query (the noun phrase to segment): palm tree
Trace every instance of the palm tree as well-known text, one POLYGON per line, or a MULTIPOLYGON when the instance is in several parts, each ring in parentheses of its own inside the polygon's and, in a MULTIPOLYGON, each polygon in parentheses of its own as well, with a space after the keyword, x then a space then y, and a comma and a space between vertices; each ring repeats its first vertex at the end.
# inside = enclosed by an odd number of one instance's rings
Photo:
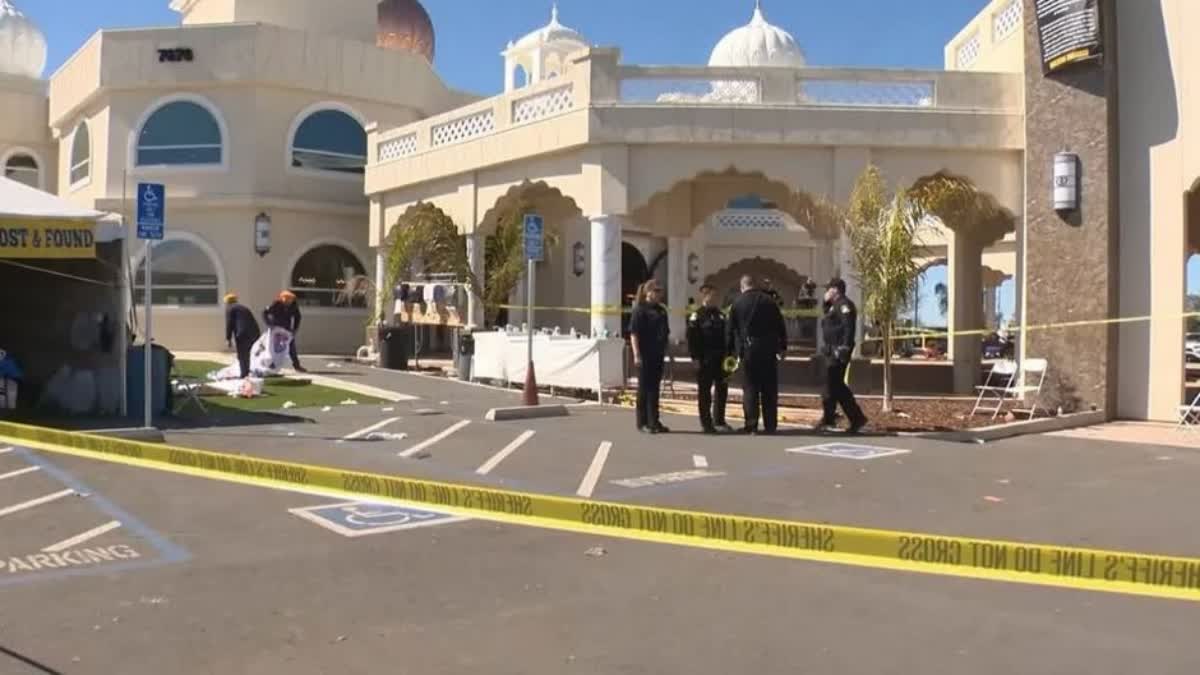
POLYGON ((947 284, 939 282, 934 286, 934 293, 937 299, 939 312, 942 317, 947 317, 949 309, 949 305, 948 288, 947 284))

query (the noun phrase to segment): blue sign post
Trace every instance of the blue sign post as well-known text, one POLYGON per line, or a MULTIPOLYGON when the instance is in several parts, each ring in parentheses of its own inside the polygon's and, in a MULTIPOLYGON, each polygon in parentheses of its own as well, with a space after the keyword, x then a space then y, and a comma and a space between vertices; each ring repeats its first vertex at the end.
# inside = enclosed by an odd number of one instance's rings
POLYGON ((538 405, 538 401, 533 357, 534 313, 535 280, 536 264, 544 260, 544 219, 539 215, 533 213, 524 215, 524 244, 525 256, 528 262, 527 283, 527 313, 526 318, 528 329, 528 354, 524 393, 524 405, 538 405))
POLYGON ((144 427, 151 428, 153 423, 152 416, 153 387, 152 368, 152 258, 153 242, 163 240, 165 233, 165 210, 166 202, 164 185, 155 183, 138 183, 136 192, 137 210, 136 226, 138 239, 146 240, 144 260, 145 268, 144 309, 146 329, 144 339, 144 427))

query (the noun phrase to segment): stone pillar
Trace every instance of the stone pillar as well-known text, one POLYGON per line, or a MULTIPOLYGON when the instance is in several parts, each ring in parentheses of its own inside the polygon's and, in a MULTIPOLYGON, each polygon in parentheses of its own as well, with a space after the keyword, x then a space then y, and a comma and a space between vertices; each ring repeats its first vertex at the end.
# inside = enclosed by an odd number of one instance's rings
POLYGON ((983 328, 990 331, 996 329, 997 297, 998 286, 990 285, 985 284, 983 291, 983 328))
MULTIPOLYGON (((1024 0, 1026 149, 1026 236, 1024 254, 1023 326, 1033 326, 1078 321, 1102 321, 1118 316, 1118 244, 1116 123, 1117 119, 1117 27, 1113 0, 1099 0, 1105 52, 1103 60, 1077 64, 1046 76, 1043 72, 1034 0, 1024 0), (1054 154, 1063 151, 1077 154, 1079 161, 1079 207, 1075 212, 1057 213, 1052 200, 1054 154)), ((1118 325, 1099 323, 1087 326, 1022 332, 1022 358, 1046 358, 1049 364, 1041 403, 1052 411, 1061 406, 1065 412, 1097 408, 1116 415, 1118 325)), ((1144 239, 1149 235, 1139 232, 1128 239, 1144 239)), ((1131 315, 1145 308, 1131 307, 1131 315)))
MULTIPOLYGON (((862 344, 866 321, 862 312, 863 298, 858 273, 854 264, 852 250, 848 237, 843 233, 839 238, 837 247, 838 255, 837 275, 846 283, 846 295, 859 309, 859 318, 856 328, 856 341, 855 356, 861 356, 862 344)), ((825 280, 818 280, 819 288, 818 292, 823 295, 825 280)))
POLYGON ((672 236, 668 241, 667 271, 668 275, 668 303, 670 310, 669 326, 672 342, 677 344, 685 340, 687 303, 690 286, 688 279, 688 244, 687 239, 672 236))
POLYGON ((590 260, 591 282, 591 329, 593 335, 602 335, 606 333, 611 337, 619 336, 621 327, 621 256, 622 226, 620 221, 612 216, 597 216, 590 218, 591 234, 590 260))
POLYGON ((953 334, 949 340, 954 371, 954 392, 958 394, 970 394, 978 383, 981 359, 981 337, 977 332, 984 328, 982 294, 982 245, 958 232, 951 232, 948 241, 947 279, 949 290, 949 327, 953 334), (960 331, 969 332, 965 335, 959 335, 960 331))
POLYGON ((375 316, 378 320, 385 321, 392 316, 392 312, 391 308, 384 306, 384 299, 389 296, 390 289, 385 289, 386 269, 386 257, 383 247, 376 249, 375 272, 375 286, 376 290, 375 299, 375 316))
MULTIPOLYGON (((466 235, 466 248, 469 267, 471 272, 476 279, 482 291, 486 270, 485 265, 486 235, 477 232, 466 235)), ((485 310, 483 299, 469 292, 466 319, 468 325, 477 328, 482 328, 485 324, 485 310)))

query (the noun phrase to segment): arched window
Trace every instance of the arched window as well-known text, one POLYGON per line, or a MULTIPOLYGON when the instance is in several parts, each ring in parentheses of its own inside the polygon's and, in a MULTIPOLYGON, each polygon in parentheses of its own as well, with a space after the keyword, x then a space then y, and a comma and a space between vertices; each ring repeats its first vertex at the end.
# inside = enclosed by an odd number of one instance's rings
MULTIPOLYGON (((208 253, 200 245, 185 239, 171 239, 154 244, 152 262, 153 305, 174 306, 214 306, 218 304, 220 292, 217 266, 208 253)), ((144 303, 145 291, 145 268, 143 259, 138 265, 134 287, 134 301, 138 304, 144 303)))
POLYGON ((90 161, 91 155, 89 127, 86 122, 81 122, 76 129, 72 138, 69 172, 70 184, 75 185, 90 177, 90 161))
POLYGON ((4 177, 34 188, 40 188, 40 168, 36 159, 31 155, 24 153, 17 153, 10 156, 5 162, 4 177))
POLYGON ((513 77, 514 87, 518 89, 526 87, 529 83, 529 77, 528 73, 524 67, 520 65, 514 66, 514 73, 513 77))
POLYGON ((208 108, 189 100, 176 100, 161 106, 150 115, 138 132, 135 162, 136 166, 163 166, 218 165, 223 162, 223 141, 221 128, 215 116, 208 108))
POLYGON ((324 109, 309 115, 298 127, 292 140, 292 167, 319 171, 363 175, 367 160, 367 136, 362 124, 352 116, 340 110, 324 109))
POLYGON ((343 247, 331 243, 314 247, 303 255, 294 266, 290 280, 290 286, 301 305, 316 307, 366 308, 368 299, 366 269, 355 255, 343 247))

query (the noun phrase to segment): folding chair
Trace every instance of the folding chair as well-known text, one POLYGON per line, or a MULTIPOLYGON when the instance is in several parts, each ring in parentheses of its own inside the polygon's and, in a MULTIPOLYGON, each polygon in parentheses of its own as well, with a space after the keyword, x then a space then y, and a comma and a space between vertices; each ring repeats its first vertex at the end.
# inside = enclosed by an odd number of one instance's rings
MULTIPOLYGON (((1015 411, 1028 414, 1031 418, 1036 416, 1039 408, 1040 396, 1048 369, 1048 361, 1044 359, 1024 359, 1017 377, 1017 383, 1009 389, 1012 396, 1027 399, 1032 398, 1033 403, 1030 408, 1016 408, 1015 411)), ((1046 408, 1042 407, 1043 412, 1049 412, 1046 408)))
POLYGON ((1200 392, 1192 400, 1189 405, 1179 405, 1179 419, 1176 430, 1194 432, 1200 427, 1200 392))
POLYGON ((996 419, 1002 410, 1007 395, 1014 385, 1018 371, 1018 364, 1011 359, 994 363, 985 380, 984 385, 975 387, 978 393, 976 402, 971 414, 971 418, 980 412, 992 413, 991 419, 996 419))
POLYGON ((171 382, 176 394, 179 395, 179 401, 173 412, 177 414, 187 407, 189 402, 199 408, 202 414, 207 415, 208 411, 199 395, 204 386, 203 381, 198 378, 185 376, 181 376, 171 382))

